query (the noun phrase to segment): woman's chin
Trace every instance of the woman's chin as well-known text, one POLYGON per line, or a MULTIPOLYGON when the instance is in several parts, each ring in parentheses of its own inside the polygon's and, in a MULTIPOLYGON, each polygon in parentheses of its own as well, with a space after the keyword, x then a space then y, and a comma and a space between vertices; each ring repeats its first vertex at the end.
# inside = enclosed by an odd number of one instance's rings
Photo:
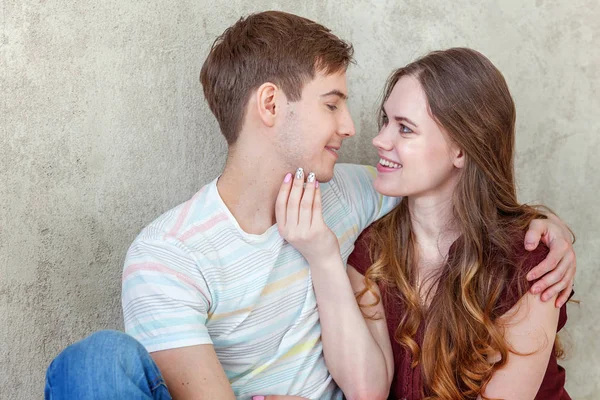
POLYGON ((373 184, 375 190, 380 194, 389 197, 402 197, 406 196, 405 191, 396 184, 389 182, 384 181, 378 177, 375 180, 373 184))

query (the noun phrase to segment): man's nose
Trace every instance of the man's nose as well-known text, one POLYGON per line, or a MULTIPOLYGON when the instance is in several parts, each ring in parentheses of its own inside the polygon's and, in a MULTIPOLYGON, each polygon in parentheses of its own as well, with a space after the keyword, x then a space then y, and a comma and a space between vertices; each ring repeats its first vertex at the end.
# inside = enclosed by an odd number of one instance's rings
POLYGON ((351 137, 355 135, 355 128, 354 123, 350 114, 347 110, 346 110, 339 125, 338 133, 343 136, 347 137, 351 137))

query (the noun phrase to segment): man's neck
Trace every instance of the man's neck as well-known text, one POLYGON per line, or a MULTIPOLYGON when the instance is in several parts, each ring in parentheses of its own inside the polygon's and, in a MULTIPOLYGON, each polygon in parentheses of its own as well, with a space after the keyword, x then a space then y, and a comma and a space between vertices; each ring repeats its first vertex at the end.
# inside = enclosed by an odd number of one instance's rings
POLYGON ((219 193, 225 204, 245 232, 253 234, 262 234, 275 223, 275 204, 277 196, 285 175, 288 171, 281 167, 281 161, 268 158, 266 154, 259 154, 250 152, 242 153, 238 151, 230 153, 223 172, 217 183, 219 193))

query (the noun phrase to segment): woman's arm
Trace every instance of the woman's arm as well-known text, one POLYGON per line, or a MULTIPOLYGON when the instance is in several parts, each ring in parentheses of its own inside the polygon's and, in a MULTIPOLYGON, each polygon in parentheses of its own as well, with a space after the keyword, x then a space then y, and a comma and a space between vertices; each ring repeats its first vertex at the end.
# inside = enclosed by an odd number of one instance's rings
POLYGON ((486 388, 484 395, 489 398, 501 398, 519 400, 533 400, 538 392, 546 371, 555 340, 559 315, 559 310, 554 306, 554 302, 543 302, 540 298, 540 294, 535 295, 528 291, 505 315, 500 318, 500 322, 505 326, 505 338, 511 347, 523 356, 509 352, 507 364, 495 373, 486 388))
MULTIPOLYGON (((385 358, 388 383, 386 387, 386 397, 388 393, 394 376, 394 360, 392 347, 387 325, 383 303, 379 287, 375 285, 361 297, 359 302, 362 316, 366 316, 365 321, 368 329, 378 345, 385 358)), ((353 266, 347 264, 347 274, 351 284, 354 294, 360 293, 366 288, 364 276, 357 271, 353 266)))
MULTIPOLYGON (((337 236, 327 227, 322 217, 320 189, 311 176, 303 189, 304 178, 300 177, 283 183, 276 205, 276 217, 280 234, 305 257, 309 263, 320 317, 324 353, 327 366, 332 376, 348 399, 387 399, 393 374, 393 358, 381 303, 367 311, 379 313, 380 320, 366 322, 356 301, 354 293, 362 288, 362 277, 350 267, 348 273, 341 258, 337 236)), ((366 298, 367 303, 374 298, 366 298)))
MULTIPOLYGON (((337 259, 315 261, 310 263, 312 278, 316 295, 321 325, 323 346, 327 368, 348 399, 387 399, 394 372, 393 356, 382 303, 364 309, 365 314, 379 319, 365 319, 354 296, 364 287, 364 277, 349 265, 347 274, 338 253, 337 259)), ((361 303, 366 305, 374 303, 375 297, 368 291, 361 299, 361 303)))

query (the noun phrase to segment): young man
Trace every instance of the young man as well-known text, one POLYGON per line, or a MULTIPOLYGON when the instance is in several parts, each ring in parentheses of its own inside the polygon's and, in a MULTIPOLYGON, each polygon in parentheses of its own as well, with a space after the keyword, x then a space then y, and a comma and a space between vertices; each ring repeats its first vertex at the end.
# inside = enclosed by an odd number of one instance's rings
MULTIPOLYGON (((239 20, 216 41, 202 69, 201 78, 205 96, 230 147, 224 172, 183 204, 161 216, 142 231, 127 254, 123 276, 123 310, 127 335, 111 332, 100 332, 66 349, 48 369, 46 397, 94 398, 161 399, 244 399, 271 394, 292 395, 313 399, 342 399, 342 389, 351 399, 364 382, 357 381, 338 389, 324 361, 316 301, 306 260, 281 237, 275 224, 275 203, 281 183, 289 170, 321 182, 324 219, 338 237, 342 256, 346 260, 360 231, 396 206, 398 199, 381 197, 373 189, 374 168, 354 165, 335 165, 342 142, 356 133, 347 106, 346 68, 352 61, 352 47, 315 22, 282 12, 264 12, 239 20)), ((539 220, 530 233, 536 245, 542 234, 555 236, 553 259, 573 256, 572 249, 562 237, 562 223, 539 220)), ((575 267, 567 268, 568 258, 541 284, 544 288, 564 278, 549 290, 558 291, 571 282, 575 267)), ((537 273, 553 269, 557 263, 549 260, 537 273)))

